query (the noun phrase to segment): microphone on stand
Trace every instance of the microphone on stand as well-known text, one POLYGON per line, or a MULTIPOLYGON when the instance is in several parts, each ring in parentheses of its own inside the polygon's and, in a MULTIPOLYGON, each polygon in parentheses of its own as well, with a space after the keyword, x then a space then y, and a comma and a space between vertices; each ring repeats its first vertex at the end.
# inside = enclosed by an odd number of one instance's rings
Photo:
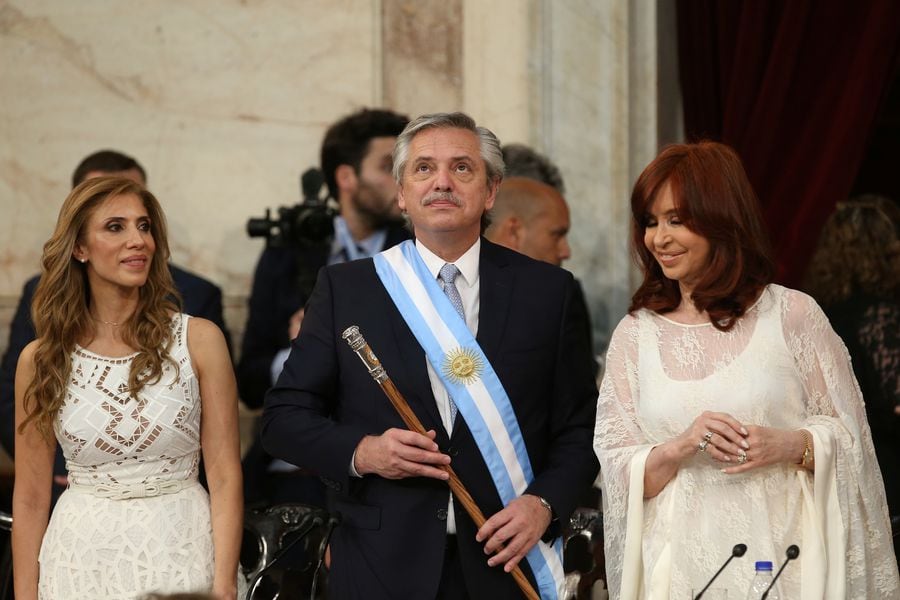
POLYGON ((725 562, 705 586, 694 598, 694 600, 699 600, 702 596, 731 561, 734 557, 741 557, 747 552, 747 545, 742 543, 734 546, 732 553, 725 562))
POLYGON ((768 587, 762 595, 760 600, 764 600, 767 598, 770 591, 788 563, 792 560, 796 559, 799 555, 799 547, 796 545, 790 545, 786 550, 786 559, 768 587))

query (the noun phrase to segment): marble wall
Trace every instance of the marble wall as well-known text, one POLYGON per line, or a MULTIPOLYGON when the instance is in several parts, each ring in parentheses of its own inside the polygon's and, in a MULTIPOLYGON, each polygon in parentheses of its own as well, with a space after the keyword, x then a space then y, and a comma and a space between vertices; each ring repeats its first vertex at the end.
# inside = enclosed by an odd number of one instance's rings
POLYGON ((505 141, 527 143, 552 157, 562 168, 572 209, 573 258, 567 266, 582 280, 595 316, 598 350, 624 311, 633 282, 627 251, 627 196, 634 177, 655 152, 659 137, 658 6, 654 0, 306 0, 155 0, 0 0, 0 262, 0 350, 5 349, 10 314, 24 281, 37 270, 41 245, 49 234, 75 166, 84 155, 101 148, 115 148, 136 156, 148 171, 149 185, 161 200, 171 221, 174 261, 216 281, 225 290, 229 325, 239 339, 254 263, 264 243, 245 235, 246 218, 299 200, 298 174, 316 163, 320 139, 329 122, 361 106, 385 105, 413 115, 438 110, 465 110, 505 141))
POLYGON ((553 159, 563 174, 570 206, 572 259, 564 265, 575 273, 584 286, 594 323, 595 350, 601 354, 612 330, 625 313, 636 278, 628 250, 630 189, 639 172, 654 156, 661 141, 675 139, 680 121, 677 84, 673 83, 677 68, 674 38, 674 14, 665 1, 641 0, 551 1, 466 3, 469 13, 465 21, 465 109, 487 122, 505 142, 527 143, 553 159), (660 63, 669 70, 660 72, 660 63))

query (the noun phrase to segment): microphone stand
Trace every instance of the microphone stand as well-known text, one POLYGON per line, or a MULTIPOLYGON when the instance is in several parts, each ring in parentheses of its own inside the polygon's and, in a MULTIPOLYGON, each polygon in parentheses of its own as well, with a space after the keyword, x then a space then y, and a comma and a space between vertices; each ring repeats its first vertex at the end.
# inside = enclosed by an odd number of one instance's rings
POLYGON ((760 600, 766 600, 770 591, 771 590, 789 562, 795 559, 799 556, 799 547, 796 545, 790 545, 786 551, 786 559, 782 564, 778 572, 762 595, 760 600))
POLYGON ((335 527, 340 524, 342 517, 339 512, 337 514, 329 518, 326 527, 326 532, 320 544, 318 551, 318 560, 313 574, 313 578, 311 586, 309 600, 315 600, 318 578, 320 572, 324 561, 326 552, 331 535, 335 527))
MULTIPOLYGON (((387 374, 384 368, 360 332, 358 326, 353 325, 343 331, 342 337, 363 362, 372 378, 377 382, 409 429, 426 436, 426 430, 405 399, 387 374)), ((450 465, 438 466, 449 474, 448 484, 451 490, 479 529, 486 522, 486 518, 458 476, 450 465)), ((539 596, 519 566, 515 565, 511 573, 520 589, 528 600, 541 600, 539 596)))
POLYGON ((731 555, 719 569, 706 585, 694 598, 694 600, 699 600, 721 573, 726 568, 733 558, 743 556, 747 550, 747 546, 744 544, 738 544, 734 546, 731 555))
POLYGON ((278 553, 268 565, 261 569, 249 584, 246 596, 246 600, 252 600, 254 594, 264 574, 268 571, 285 556, 287 555, 291 548, 311 532, 314 528, 324 524, 323 520, 320 516, 307 515, 306 522, 300 530, 300 534, 296 535, 295 539, 278 553))

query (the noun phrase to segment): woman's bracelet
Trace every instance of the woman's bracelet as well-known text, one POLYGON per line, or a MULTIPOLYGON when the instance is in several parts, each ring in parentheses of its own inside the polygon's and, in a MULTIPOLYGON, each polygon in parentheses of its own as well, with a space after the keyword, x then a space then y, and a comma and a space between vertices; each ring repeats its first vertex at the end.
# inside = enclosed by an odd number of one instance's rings
POLYGON ((801 460, 798 464, 804 468, 809 468, 813 465, 814 459, 814 455, 812 445, 812 439, 809 433, 802 428, 799 432, 803 438, 804 444, 804 449, 801 460))

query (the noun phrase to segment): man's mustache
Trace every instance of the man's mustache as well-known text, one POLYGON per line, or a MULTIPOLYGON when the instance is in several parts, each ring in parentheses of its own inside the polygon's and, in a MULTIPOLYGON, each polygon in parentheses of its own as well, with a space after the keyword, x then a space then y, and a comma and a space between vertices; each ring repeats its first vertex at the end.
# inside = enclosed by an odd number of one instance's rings
POLYGON ((422 203, 423 206, 428 206, 436 201, 448 201, 452 203, 457 207, 461 206, 461 201, 451 192, 432 192, 423 198, 422 203))

